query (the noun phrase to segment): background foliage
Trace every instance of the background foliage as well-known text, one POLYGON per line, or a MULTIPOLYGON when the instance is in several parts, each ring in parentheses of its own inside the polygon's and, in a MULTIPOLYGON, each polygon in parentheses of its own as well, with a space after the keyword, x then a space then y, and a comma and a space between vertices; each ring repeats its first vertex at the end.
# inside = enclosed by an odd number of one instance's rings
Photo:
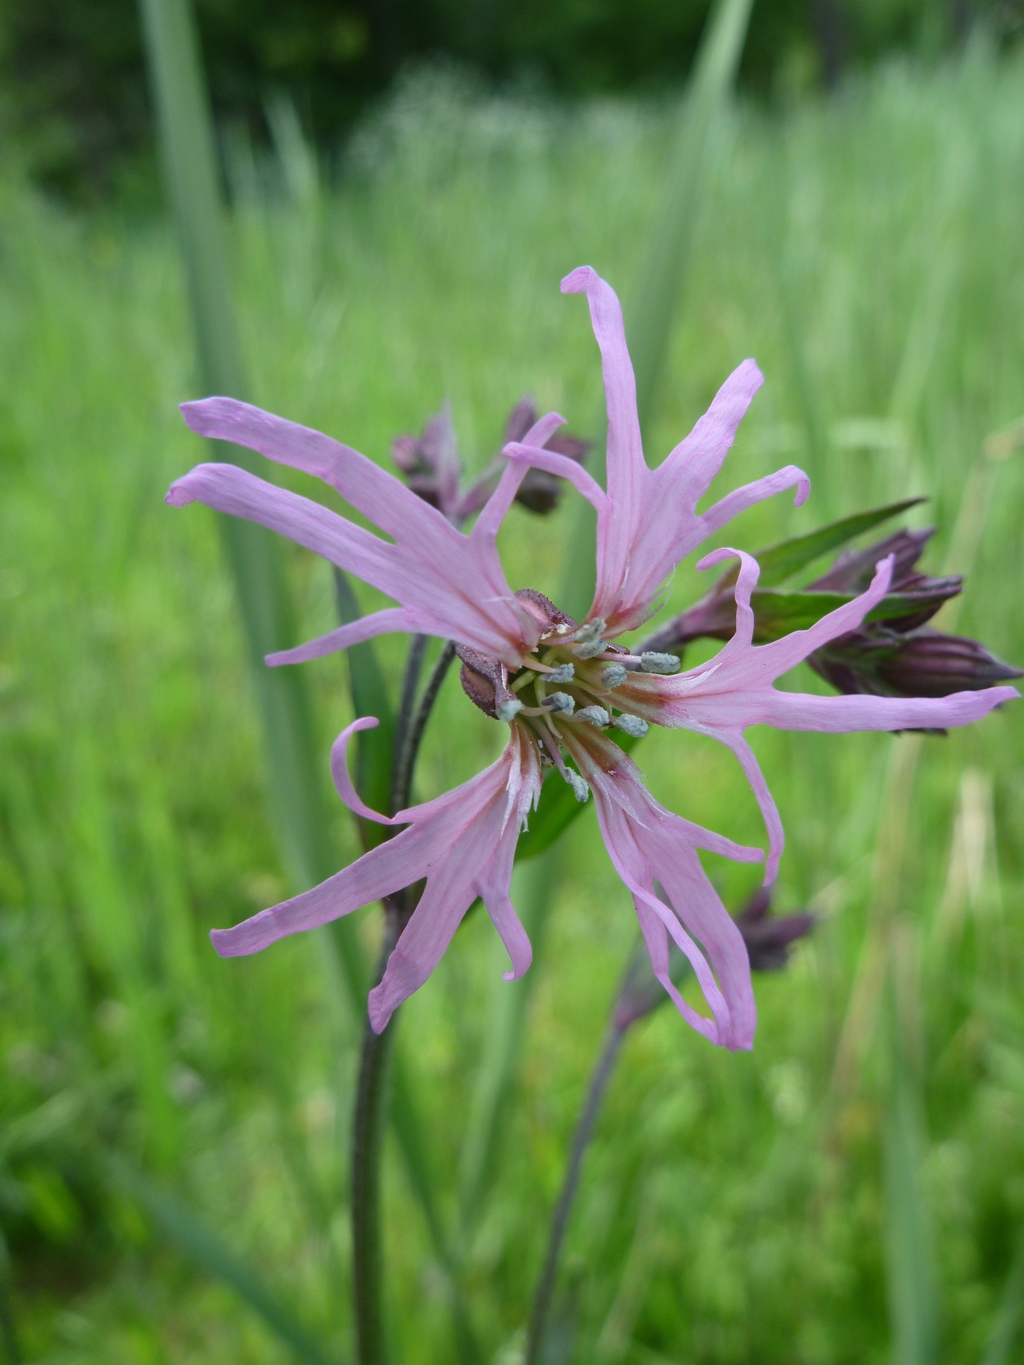
MULTIPOLYGON (((606 91, 671 89, 689 71, 710 0, 579 0, 551 5, 541 0, 196 0, 214 103, 222 120, 241 120, 260 138, 267 137, 266 99, 277 91, 292 94, 309 129, 323 146, 336 150, 340 133, 412 62, 447 60, 463 64, 487 83, 512 84, 566 96, 606 91)), ((78 196, 117 189, 152 198, 154 179, 137 155, 151 150, 151 125, 135 0, 5 0, 0 9, 0 79, 7 125, 16 130, 34 174, 51 187, 78 196)), ((961 46, 974 23, 983 22, 1003 41, 1013 42, 1022 22, 1020 0, 774 0, 755 6, 741 73, 741 83, 765 96, 784 99, 822 82, 833 85, 843 71, 899 50, 930 59, 961 46)))
MULTIPOLYGON (((204 935, 278 898, 285 884, 265 822, 259 742, 240 631, 209 515, 164 508, 161 494, 202 453, 174 410, 193 390, 191 338, 176 247, 165 223, 106 208, 57 208, 11 170, 0 183, 0 468, 4 529, 0 561, 0 1224, 14 1259, 15 1310, 27 1358, 67 1365, 286 1360, 283 1348, 229 1290, 195 1272, 158 1238, 107 1164, 116 1154, 189 1202, 344 1359, 349 1355, 346 1142, 356 1035, 316 936, 291 940, 252 960, 219 962, 204 935)), ((649 440, 665 452, 692 423, 732 365, 754 353, 768 376, 720 482, 723 490, 795 458, 812 475, 812 500, 797 512, 783 499, 752 510, 728 535, 751 548, 855 509, 923 491, 942 530, 929 563, 942 563, 969 471, 985 436, 1024 414, 1020 208, 1024 195, 1024 68, 981 41, 936 71, 890 66, 848 84, 837 101, 734 110, 696 235, 692 277, 649 440)), ((631 1036, 585 1171, 562 1310, 578 1322, 576 1361, 856 1364, 890 1359, 881 1158, 887 1054, 870 1032, 852 1082, 835 1085, 835 1056, 865 936, 882 782, 897 741, 888 736, 764 735, 754 741, 787 823, 778 908, 814 905, 826 919, 785 976, 758 979, 760 1031, 751 1056, 711 1050, 665 1009, 631 1036)), ((563 107, 490 96, 430 72, 407 80, 352 142, 332 187, 286 119, 269 158, 240 134, 226 140, 235 289, 255 401, 340 436, 385 463, 391 436, 416 429, 449 396, 467 460, 481 466, 498 444, 506 411, 528 389, 585 433, 600 402, 599 366, 582 302, 558 296, 559 275, 588 259, 627 295, 658 197, 670 126, 666 110, 617 98, 563 107)), ((1024 1220, 1023 820, 1021 719, 1010 709, 924 750, 902 884, 908 1012, 899 1023, 925 1098, 924 1190, 936 1234, 944 1361, 974 1365, 984 1353, 1024 1220)), ((567 837, 566 870, 528 1020, 526 1062, 485 1216, 464 1250, 476 1330, 500 1363, 514 1359, 575 1110, 636 925, 587 812, 567 837)), ((473 1080, 500 990, 501 953, 485 920, 473 918, 406 1014, 448 1212, 473 1080)), ((396 1340, 410 1364, 450 1359, 445 1282, 392 1152, 387 1211, 396 1340)), ((1003 464, 959 625, 1014 662, 1024 660, 1017 579, 1024 473, 1019 457, 1003 464)), ((762 838, 755 804, 729 755, 692 735, 668 735, 636 751, 658 797, 744 843, 762 838)), ((497 732, 450 680, 428 733, 423 798, 463 778, 494 754, 497 732)), ((569 504, 546 524, 514 508, 502 542, 511 581, 553 591, 569 504)), ((327 566, 295 550, 288 567, 308 635, 329 627, 334 611, 327 566)), ((312 664, 323 752, 349 714, 341 661, 312 664)), ((750 890, 753 869, 716 863, 712 870, 730 906, 750 890)), ((703 577, 682 566, 666 612, 692 601, 703 577)), ((338 852, 355 854, 355 831, 337 809, 338 852)), ((392 679, 401 661, 395 641, 381 649, 392 679)), ((360 929, 372 949, 377 915, 367 910, 360 929)))

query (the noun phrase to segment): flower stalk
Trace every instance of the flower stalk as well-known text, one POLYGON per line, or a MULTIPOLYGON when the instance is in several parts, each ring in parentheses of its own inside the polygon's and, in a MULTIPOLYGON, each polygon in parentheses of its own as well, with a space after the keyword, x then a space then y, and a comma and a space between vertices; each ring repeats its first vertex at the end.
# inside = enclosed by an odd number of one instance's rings
MULTIPOLYGON (((669 998, 653 972, 647 952, 641 943, 634 951, 622 977, 603 1042, 591 1075, 584 1101, 574 1132, 562 1187, 551 1219, 546 1257, 536 1290, 529 1325, 524 1365, 540 1365, 561 1253, 580 1180, 583 1161, 626 1034, 634 1024, 654 1011, 669 998)), ((816 916, 806 912, 777 918, 769 915, 771 892, 762 887, 750 898, 736 919, 753 971, 776 971, 786 966, 792 943, 811 932, 816 916)), ((673 954, 670 975, 677 986, 691 970, 688 959, 679 951, 673 954)))

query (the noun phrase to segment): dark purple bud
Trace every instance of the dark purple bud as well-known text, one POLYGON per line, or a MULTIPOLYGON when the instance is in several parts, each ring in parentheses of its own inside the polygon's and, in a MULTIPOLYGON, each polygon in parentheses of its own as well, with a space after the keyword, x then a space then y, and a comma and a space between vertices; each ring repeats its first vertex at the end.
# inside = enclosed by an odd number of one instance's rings
POLYGON ((747 948, 751 969, 757 971, 772 971, 782 969, 787 963, 792 944, 809 933, 816 923, 816 918, 812 913, 804 912, 788 916, 772 917, 768 914, 771 898, 771 889, 761 887, 751 898, 736 919, 747 948))
POLYGON ((861 593, 869 586, 878 562, 892 553, 895 557, 890 592, 911 594, 920 599, 920 609, 900 618, 888 618, 885 625, 904 634, 922 625, 934 615, 942 604, 962 591, 963 579, 959 576, 934 577, 917 572, 916 564, 936 528, 918 531, 901 530, 864 550, 847 551, 840 555, 826 574, 807 585, 807 591, 837 591, 861 593))
MULTIPOLYGON (((526 474, 516 495, 516 501, 539 516, 549 514, 557 505, 564 487, 564 480, 547 472, 530 468, 526 474)), ((497 458, 464 497, 460 509, 466 517, 480 509, 497 483, 505 462, 497 458)), ((506 422, 503 444, 523 439, 537 420, 537 412, 532 397, 526 395, 513 409, 506 422)), ((569 434, 557 434, 548 439, 544 448, 572 459, 583 464, 592 445, 569 434)))
POLYGON ((429 420, 420 436, 400 436, 392 442, 392 457, 413 492, 449 516, 456 507, 461 466, 448 403, 443 409, 429 420))
MULTIPOLYGON (((555 509, 565 486, 565 481, 545 471, 530 468, 516 494, 516 501, 536 514, 546 515, 555 509)), ((555 435, 549 439, 544 448, 565 456, 581 464, 585 463, 591 444, 569 435, 555 435)))
MULTIPOLYGON (((775 918, 768 914, 771 898, 771 889, 760 888, 744 906, 735 921, 744 939, 753 971, 774 971, 785 967, 792 944, 809 933, 816 923, 816 917, 810 912, 775 918)), ((613 1017, 615 1027, 622 1031, 667 1001, 669 997, 653 972, 645 945, 640 942, 623 977, 613 1017)), ((678 987, 691 970, 688 960, 673 943, 670 947, 670 977, 678 987)))
POLYGON ((935 527, 919 531, 901 530, 863 550, 843 551, 825 574, 807 586, 811 589, 861 593, 870 585, 877 563, 892 553, 895 557, 891 587, 893 591, 910 590, 926 577, 916 572, 915 567, 928 542, 935 532, 935 527))
POLYGON ((1024 673, 998 660, 978 642, 970 638, 947 635, 926 627, 907 634, 892 629, 887 621, 838 638, 811 655, 807 662, 838 691, 848 694, 913 697, 942 697, 964 690, 981 690, 1020 676, 1024 673))

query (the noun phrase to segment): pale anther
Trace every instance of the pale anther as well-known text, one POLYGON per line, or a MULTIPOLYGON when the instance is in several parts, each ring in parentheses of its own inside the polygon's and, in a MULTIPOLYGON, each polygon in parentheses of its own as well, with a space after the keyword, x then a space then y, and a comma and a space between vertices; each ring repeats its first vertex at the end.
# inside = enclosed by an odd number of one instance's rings
POLYGON ((545 683, 562 683, 572 681, 575 676, 575 672, 574 665, 570 662, 555 668, 550 671, 543 674, 543 679, 545 683))
POLYGON ((589 705, 575 713, 575 718, 585 720, 601 728, 607 727, 610 723, 610 716, 606 709, 598 705, 589 705))
POLYGON ((606 627, 606 621, 600 617, 582 626, 578 631, 572 651, 581 658, 590 658, 604 651, 606 647, 605 643, 601 637, 606 627))
POLYGON ((615 663, 604 669, 601 676, 603 686, 609 690, 619 686, 629 677, 629 671, 621 664, 615 663))
POLYGON ((523 709, 523 703, 516 698, 510 698, 496 704, 495 711, 497 718, 502 721, 509 722, 514 718, 517 713, 523 709))
POLYGON ((583 803, 587 801, 589 796, 589 787, 585 780, 576 772, 571 768, 566 767, 564 771, 565 778, 572 788, 577 801, 583 803))
POLYGON ((631 736, 637 738, 644 736, 649 728, 647 722, 641 718, 627 713, 623 713, 613 719, 614 726, 631 736))
POLYGON ((542 705, 548 710, 555 713, 562 713, 568 716, 573 714, 575 707, 575 701, 573 697, 563 692, 554 692, 543 699, 542 705))
POLYGON ((671 653, 643 652, 640 657, 642 671, 657 674, 671 674, 677 672, 680 667, 680 659, 671 653))

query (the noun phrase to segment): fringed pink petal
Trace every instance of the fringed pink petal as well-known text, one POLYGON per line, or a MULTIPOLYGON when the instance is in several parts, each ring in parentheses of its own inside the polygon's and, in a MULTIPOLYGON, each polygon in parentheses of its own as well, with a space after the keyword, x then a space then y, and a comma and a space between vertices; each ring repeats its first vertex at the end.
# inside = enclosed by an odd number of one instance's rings
POLYGON ((170 506, 181 507, 196 501, 222 512, 250 520, 286 536, 394 597, 401 581, 395 573, 392 547, 362 528, 353 525, 320 504, 267 482, 233 464, 202 464, 173 483, 165 499, 170 506))
POLYGON ((666 991, 682 1018, 697 1032, 714 1045, 721 1045, 722 1041, 717 1020, 707 1018, 696 1011, 685 999, 670 977, 669 934, 664 918, 651 907, 646 898, 634 896, 634 904, 655 977, 666 991))
POLYGON ((394 825, 402 822, 374 811, 363 802, 350 778, 347 761, 347 751, 352 736, 359 732, 375 728, 380 724, 376 717, 364 716, 356 719, 339 734, 332 747, 330 760, 333 781, 340 798, 349 809, 363 818, 386 825, 394 825))
POLYGON ((713 731, 714 737, 730 748, 736 756, 753 791, 762 815, 769 838, 769 850, 765 867, 764 884, 769 885, 775 880, 785 840, 784 831, 779 811, 752 749, 739 729, 720 728, 713 731))
POLYGON ((728 377, 720 387, 706 413, 700 417, 687 437, 673 449, 660 467, 693 509, 707 491, 734 443, 736 432, 754 397, 765 380, 754 359, 745 359, 728 377))
POLYGON ((246 955, 262 950, 283 937, 324 925, 415 881, 421 876, 425 853, 421 831, 409 829, 365 854, 355 862, 314 888, 280 904, 263 911, 231 929, 211 931, 212 944, 222 957, 246 955))
POLYGON ((614 290, 588 265, 574 270, 561 281, 562 294, 583 293, 587 295, 593 330, 600 351, 608 420, 607 447, 608 493, 620 515, 631 522, 635 495, 639 493, 639 480, 648 472, 644 460, 637 410, 634 373, 627 346, 621 307, 614 290))
POLYGON ((265 661, 269 666, 277 666, 302 663, 323 657, 385 633, 398 632, 412 632, 419 629, 419 621, 415 614, 400 608, 390 608, 359 618, 355 621, 335 629, 302 645, 266 656, 265 661))
POLYGON ((949 729, 976 721, 1001 704, 1019 697, 1018 691, 1010 685, 975 691, 964 691, 939 698, 888 698, 872 696, 821 696, 770 689, 757 703, 753 723, 766 723, 780 729, 832 733, 859 731, 897 731, 919 729, 949 729))
POLYGON ((699 518, 702 540, 713 534, 742 512, 762 501, 795 486, 797 491, 794 497, 794 506, 801 506, 807 499, 810 489, 810 481, 806 474, 798 467, 791 465, 733 491, 724 497, 699 518))
POLYGON ((528 805, 538 792, 523 792, 523 784, 540 784, 540 760, 524 762, 519 743, 511 742, 499 760, 470 781, 428 803, 405 810, 389 820, 368 808, 356 794, 347 770, 346 751, 352 735, 377 723, 372 717, 359 718, 343 731, 332 751, 332 772, 341 798, 357 814, 387 824, 409 826, 312 890, 264 911, 232 929, 212 931, 211 939, 222 957, 256 953, 282 937, 326 923, 426 878, 425 892, 392 953, 382 982, 369 996, 371 1024, 379 1033, 399 1004, 430 976, 470 904, 482 893, 511 958, 517 976, 529 965, 530 948, 507 895, 519 824, 507 819, 508 786, 515 779, 518 805, 528 805))
POLYGON ((603 489, 579 462, 556 452, 541 449, 524 442, 509 442, 501 452, 511 463, 525 467, 536 468, 565 479, 600 512, 607 506, 608 499, 603 489))
POLYGON ((478 880, 476 890, 483 900, 493 924, 511 960, 511 970, 503 972, 503 979, 508 982, 521 978, 530 967, 532 960, 532 945, 511 900, 509 892, 518 826, 506 827, 501 834, 501 850, 488 868, 487 875, 478 880))
POLYGON ((635 624, 643 620, 659 588, 680 561, 710 534, 705 518, 697 514, 697 507, 733 442, 737 426, 763 379, 754 361, 745 361, 723 384, 706 413, 698 421, 689 436, 654 470, 646 470, 641 479, 643 495, 634 505, 627 578, 620 584, 621 599, 613 606, 616 583, 610 578, 602 580, 601 615, 635 624))
MULTIPOLYGON (((182 406, 186 421, 200 434, 245 445, 271 458, 322 478, 395 541, 392 545, 309 500, 271 485, 234 466, 202 465, 171 487, 167 500, 176 506, 198 499, 225 512, 259 522, 320 554, 394 598, 403 608, 417 610, 428 633, 455 639, 517 668, 536 642, 534 623, 518 604, 504 576, 493 540, 501 510, 506 510, 515 471, 500 486, 483 531, 474 538, 457 531, 443 515, 365 457, 322 434, 229 399, 216 398, 182 406)), ((551 426, 555 415, 543 420, 542 431, 551 426)))
POLYGON ((226 441, 254 450, 269 459, 320 478, 395 540, 415 539, 435 550, 452 542, 458 534, 441 513, 368 458, 323 433, 230 398, 214 397, 182 404, 180 410, 191 429, 204 437, 226 441))
POLYGON ((878 563, 871 583, 865 592, 824 616, 807 629, 792 632, 778 640, 758 648, 759 672, 774 679, 779 677, 807 657, 811 653, 835 638, 858 628, 871 610, 883 600, 889 590, 895 557, 890 555, 878 563))

